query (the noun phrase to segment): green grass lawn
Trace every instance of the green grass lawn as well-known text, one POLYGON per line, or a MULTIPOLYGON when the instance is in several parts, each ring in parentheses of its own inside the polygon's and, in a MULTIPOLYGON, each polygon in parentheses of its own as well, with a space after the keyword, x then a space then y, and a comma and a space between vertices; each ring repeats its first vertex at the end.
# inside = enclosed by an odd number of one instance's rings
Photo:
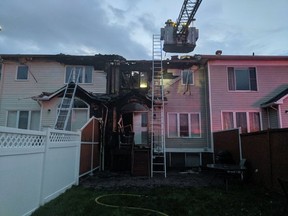
POLYGON ((156 215, 183 216, 187 215, 200 216, 275 216, 283 216, 287 215, 285 207, 287 203, 284 197, 271 193, 263 189, 254 187, 249 185, 242 186, 236 185, 230 187, 228 193, 222 188, 211 187, 203 188, 184 188, 162 187, 150 189, 142 188, 98 190, 81 187, 83 186, 74 187, 70 189, 62 195, 41 207, 32 216, 60 216, 64 215, 71 216, 92 216, 101 215, 113 216, 156 215), (98 204, 94 201, 98 196, 98 204), (139 195, 141 196, 132 196, 126 194, 139 195), (135 209, 125 207, 136 207, 135 209), (121 206, 119 207, 111 207, 113 206, 121 206))

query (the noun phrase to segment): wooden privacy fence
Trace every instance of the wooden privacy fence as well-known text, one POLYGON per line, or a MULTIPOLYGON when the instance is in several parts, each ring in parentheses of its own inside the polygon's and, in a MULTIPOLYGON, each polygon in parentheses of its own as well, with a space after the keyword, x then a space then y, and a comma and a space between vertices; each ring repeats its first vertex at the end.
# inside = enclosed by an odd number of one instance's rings
POLYGON ((251 176, 254 182, 261 184, 267 187, 270 187, 278 191, 281 191, 280 185, 277 178, 288 179, 288 129, 286 128, 284 129, 272 129, 264 131, 254 133, 246 134, 241 134, 242 153, 249 163, 249 167, 252 172, 251 176))
POLYGON ((88 174, 92 174, 93 171, 100 168, 100 122, 94 117, 92 117, 81 129, 81 144, 80 165, 80 171, 79 173, 80 177, 88 174))
POLYGON ((239 135, 239 129, 231 129, 233 130, 228 130, 216 132, 213 133, 214 149, 214 153, 215 155, 222 151, 226 151, 230 152, 233 158, 235 163, 239 163, 241 158, 241 144, 240 146, 241 141, 239 135))
POLYGON ((13 128, 0 127, 0 215, 14 216, 25 215, 29 215, 41 205, 53 199, 62 193, 68 188, 78 184, 80 151, 80 133, 50 129, 46 131, 36 131, 24 130, 13 128))
POLYGON ((288 179, 288 128, 284 129, 271 129, 263 131, 243 134, 240 134, 238 129, 227 131, 222 131, 213 133, 214 141, 214 155, 220 150, 229 150, 235 160, 242 157, 247 159, 248 174, 253 182, 263 185, 268 188, 272 188, 277 191, 281 191, 280 185, 277 178, 288 179))

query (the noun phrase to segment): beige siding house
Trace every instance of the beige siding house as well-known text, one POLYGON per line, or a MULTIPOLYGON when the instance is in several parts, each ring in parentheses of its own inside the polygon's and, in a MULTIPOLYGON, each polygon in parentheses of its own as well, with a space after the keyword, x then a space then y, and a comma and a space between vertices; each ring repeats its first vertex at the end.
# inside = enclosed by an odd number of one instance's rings
MULTIPOLYGON (((102 94, 106 92, 106 73, 100 69, 103 66, 97 66, 97 56, 93 57, 74 57, 63 55, 1 55, 2 63, 1 62, 0 103, 0 125, 4 126, 38 130, 49 127, 54 127, 57 109, 60 102, 60 98, 56 97, 48 101, 35 99, 34 97, 43 93, 52 93, 57 91, 67 84, 67 77, 74 68, 81 68, 83 72, 79 86, 89 92, 102 94)), ((72 113, 72 123, 79 124, 72 129, 78 130, 90 117, 89 110, 90 110, 89 103, 81 102, 87 106, 82 105, 81 108, 75 107, 72 113), (78 121, 79 118, 83 120, 78 121)), ((103 60, 99 63, 103 64, 103 60)))

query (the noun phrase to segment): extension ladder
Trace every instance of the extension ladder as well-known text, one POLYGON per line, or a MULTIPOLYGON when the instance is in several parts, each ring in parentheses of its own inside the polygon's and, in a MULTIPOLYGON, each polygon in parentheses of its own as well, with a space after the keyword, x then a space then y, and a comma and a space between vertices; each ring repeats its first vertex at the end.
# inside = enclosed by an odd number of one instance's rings
POLYGON ((164 107, 164 88, 163 81, 162 58, 162 44, 160 35, 153 35, 152 66, 152 101, 151 130, 151 178, 156 174, 162 175, 166 178, 166 159, 165 142, 164 107))
POLYGON ((62 99, 60 105, 58 109, 56 120, 54 126, 55 129, 62 130, 67 130, 67 127, 73 106, 75 96, 77 87, 78 85, 80 76, 82 72, 81 69, 79 70, 72 70, 69 76, 62 99))

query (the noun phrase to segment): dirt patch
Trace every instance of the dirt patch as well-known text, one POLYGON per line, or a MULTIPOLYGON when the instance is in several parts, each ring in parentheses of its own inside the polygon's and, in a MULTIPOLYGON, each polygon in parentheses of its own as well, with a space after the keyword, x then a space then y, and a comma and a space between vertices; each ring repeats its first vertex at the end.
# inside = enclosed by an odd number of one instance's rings
POLYGON ((205 187, 207 186, 223 184, 222 180, 213 177, 215 176, 211 173, 190 171, 184 172, 168 172, 166 178, 162 176, 155 176, 152 178, 148 177, 132 176, 126 173, 101 172, 95 172, 93 176, 89 176, 85 177, 80 180, 80 185, 87 187, 91 187, 97 189, 121 188, 126 187, 126 188, 133 187, 141 187, 150 188, 164 186, 187 187, 205 187))

